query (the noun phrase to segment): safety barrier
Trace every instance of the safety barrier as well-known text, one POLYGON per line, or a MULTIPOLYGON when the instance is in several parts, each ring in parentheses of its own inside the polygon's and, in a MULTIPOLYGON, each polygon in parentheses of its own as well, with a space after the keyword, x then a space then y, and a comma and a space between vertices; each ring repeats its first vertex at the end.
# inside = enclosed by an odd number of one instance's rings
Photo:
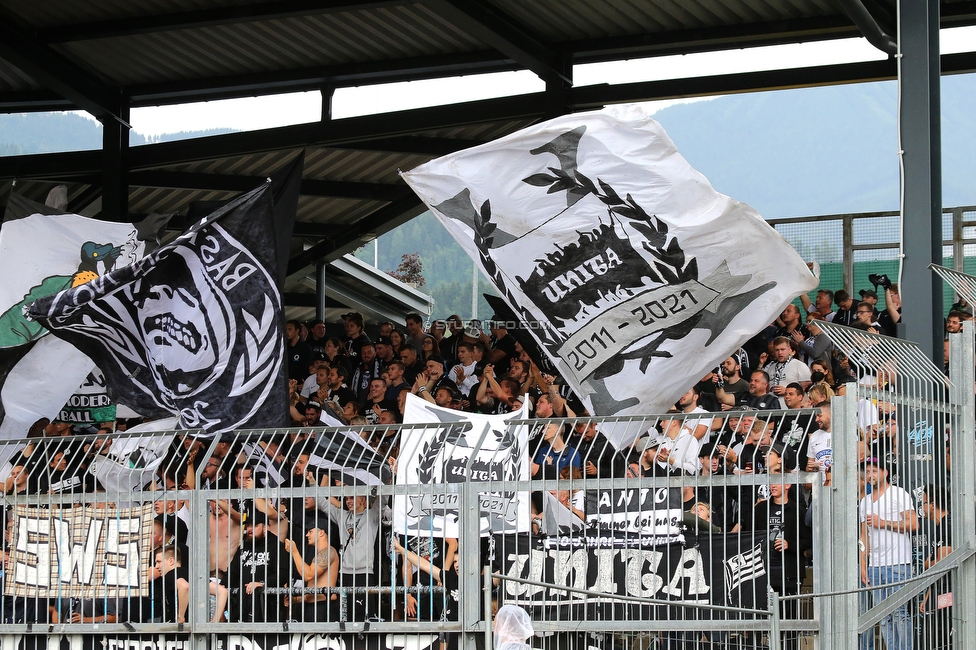
POLYGON ((972 574, 973 472, 948 472, 948 467, 973 467, 973 331, 954 337, 951 382, 906 343, 826 325, 823 331, 866 375, 885 380, 853 386, 829 408, 675 413, 637 418, 511 419, 501 423, 459 413, 456 418, 424 424, 249 431, 209 440, 187 432, 69 436, 41 435, 0 445, 5 494, 5 566, 0 610, 6 647, 101 646, 121 649, 288 646, 289 650, 357 646, 382 648, 477 647, 489 643, 492 608, 516 603, 532 614, 537 647, 813 647, 849 648, 907 602, 931 603, 932 617, 909 615, 916 649, 973 638, 972 596, 950 586, 972 574), (859 473, 870 458, 880 458, 898 484, 931 502, 948 493, 953 551, 922 556, 920 543, 913 547, 916 580, 858 615, 859 599, 872 590, 858 583, 859 473), (610 444, 624 430, 633 445, 610 444))

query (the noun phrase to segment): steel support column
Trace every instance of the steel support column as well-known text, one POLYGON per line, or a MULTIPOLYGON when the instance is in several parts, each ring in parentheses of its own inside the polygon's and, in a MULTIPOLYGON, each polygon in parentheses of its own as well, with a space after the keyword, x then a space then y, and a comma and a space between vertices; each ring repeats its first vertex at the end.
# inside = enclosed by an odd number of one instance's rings
MULTIPOLYGON (((973 474, 968 470, 976 464, 976 452, 974 448, 974 434, 976 427, 974 416, 974 365, 976 358, 974 351, 974 325, 971 321, 963 323, 963 333, 950 335, 950 354, 951 402, 959 407, 959 414, 950 431, 953 466, 967 469, 953 474, 950 495, 953 542, 958 545, 969 538, 976 525, 976 487, 973 474)), ((954 643, 956 648, 972 648, 976 642, 976 596, 971 587, 976 581, 976 557, 969 557, 961 564, 953 578, 954 585, 960 585, 953 590, 953 611, 954 643)))
MULTIPOLYGON (((102 218, 111 221, 126 221, 128 216, 129 128, 116 119, 107 118, 101 120, 103 140, 102 145, 102 218)), ((119 108, 119 114, 127 123, 129 119, 129 107, 124 102, 119 108)))
POLYGON ((326 285, 326 272, 327 264, 323 262, 318 262, 316 266, 315 299, 316 319, 325 321, 326 285))
POLYGON ((817 508, 814 519, 814 593, 829 593, 833 595, 819 599, 820 649, 853 650, 857 649, 858 594, 852 591, 859 586, 858 557, 857 475, 858 469, 856 459, 857 422, 856 417, 857 402, 856 385, 845 395, 838 395, 831 401, 833 426, 832 432, 834 459, 831 485, 827 487, 816 486, 814 503, 817 508))
POLYGON ((900 128, 904 162, 904 177, 903 238, 904 256, 900 291, 904 301, 904 337, 918 343, 923 351, 937 364, 941 364, 943 334, 941 281, 928 268, 929 263, 942 263, 941 136, 940 107, 939 3, 922 0, 900 1, 900 34, 902 61, 900 128))

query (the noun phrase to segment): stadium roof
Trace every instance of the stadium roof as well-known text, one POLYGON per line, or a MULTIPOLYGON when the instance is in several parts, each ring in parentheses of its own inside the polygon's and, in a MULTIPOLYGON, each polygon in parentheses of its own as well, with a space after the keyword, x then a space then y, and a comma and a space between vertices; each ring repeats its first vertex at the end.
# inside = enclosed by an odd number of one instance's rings
MULTIPOLYGON (((317 263, 328 263, 422 212, 422 204, 398 177, 397 169, 408 169, 437 156, 496 138, 549 116, 624 102, 895 78, 895 59, 858 63, 614 85, 572 86, 574 64, 860 36, 889 52, 894 30, 894 3, 887 0, 575 0, 390 0, 380 1, 306 0, 245 2, 230 0, 0 0, 0 113, 84 109, 106 125, 103 151, 0 157, 0 180, 18 180, 17 191, 40 201, 54 182, 69 183, 69 207, 115 219, 122 213, 185 211, 192 201, 228 199, 286 164, 302 147, 306 149, 306 166, 289 270, 292 305, 302 304, 309 274, 317 263), (127 148, 125 136, 130 108, 317 89, 325 95, 321 122, 127 148), (546 92, 346 119, 331 119, 329 97, 339 87, 529 69, 546 82, 546 92)), ((942 27, 976 24, 976 1, 942 0, 942 27)), ((976 55, 943 55, 943 73, 976 71, 976 55)))

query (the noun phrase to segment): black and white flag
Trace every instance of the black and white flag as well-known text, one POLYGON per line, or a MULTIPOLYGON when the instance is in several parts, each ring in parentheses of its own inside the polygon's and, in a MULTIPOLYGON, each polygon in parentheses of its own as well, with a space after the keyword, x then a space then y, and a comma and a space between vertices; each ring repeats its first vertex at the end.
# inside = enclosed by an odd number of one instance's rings
MULTIPOLYGON (((477 147, 439 158, 402 175, 466 251, 470 254, 595 416, 662 413, 706 372, 773 319, 797 294, 817 287, 817 280, 796 252, 752 208, 719 193, 681 157, 663 129, 637 104, 560 117, 477 147)), ((630 444, 638 432, 617 426, 609 435, 617 446, 630 444)))
POLYGON ((128 267, 117 269, 77 287, 31 304, 29 316, 91 357, 104 373, 111 397, 152 419, 177 414, 179 427, 215 433, 238 429, 282 426, 287 409, 284 377, 281 297, 276 284, 277 260, 270 181, 225 205, 177 239, 128 267))
POLYGON ((529 480, 528 425, 510 423, 527 418, 527 406, 506 415, 492 415, 469 413, 441 407, 413 395, 407 395, 397 468, 396 483, 402 485, 421 485, 429 486, 416 495, 394 495, 393 516, 394 531, 405 534, 426 534, 438 537, 458 537, 461 520, 460 511, 463 507, 460 490, 448 490, 447 485, 470 482, 479 485, 480 536, 530 531, 530 494, 525 491, 500 491, 492 486, 492 482, 529 480))

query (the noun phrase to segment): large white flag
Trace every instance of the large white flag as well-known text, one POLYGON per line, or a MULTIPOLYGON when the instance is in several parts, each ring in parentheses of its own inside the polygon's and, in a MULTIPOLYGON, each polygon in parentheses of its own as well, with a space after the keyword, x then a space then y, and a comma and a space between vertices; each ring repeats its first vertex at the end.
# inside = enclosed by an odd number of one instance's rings
MULTIPOLYGON (((69 343, 51 336, 43 326, 26 318, 24 312, 33 301, 88 282, 112 270, 132 263, 145 254, 147 243, 154 247, 157 233, 168 217, 151 217, 139 224, 109 223, 72 214, 19 214, 9 208, 0 232, 0 264, 3 280, 0 286, 0 439, 26 436, 28 427, 42 417, 55 419, 70 397, 94 368, 93 361, 69 343)), ((18 205, 29 203, 20 198, 18 205)))
MULTIPOLYGON (((796 295, 817 287, 817 280, 796 252, 752 208, 719 193, 681 157, 663 129, 637 104, 560 117, 477 147, 431 161, 402 175, 483 271, 596 416, 661 413, 703 375, 775 317, 796 295)), ((618 426, 610 435, 615 444, 629 444, 637 432, 618 426)))

